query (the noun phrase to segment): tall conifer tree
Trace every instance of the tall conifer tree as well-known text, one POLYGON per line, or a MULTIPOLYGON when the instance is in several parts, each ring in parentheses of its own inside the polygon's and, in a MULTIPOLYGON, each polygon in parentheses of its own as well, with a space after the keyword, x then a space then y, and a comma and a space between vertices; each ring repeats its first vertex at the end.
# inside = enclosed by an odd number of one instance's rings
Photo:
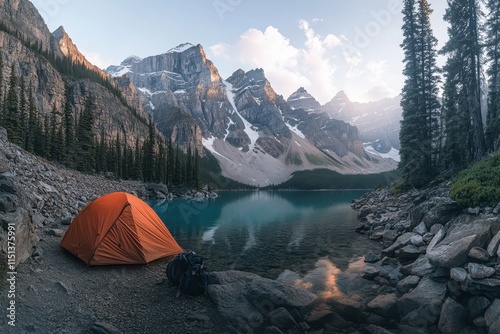
POLYGON ((459 170, 484 157, 487 151, 484 133, 481 104, 481 88, 482 84, 481 73, 481 45, 479 29, 479 22, 482 15, 478 0, 448 0, 448 6, 444 18, 450 25, 448 29, 449 40, 440 52, 448 55, 448 59, 444 69, 446 78, 444 96, 443 116, 445 131, 445 143, 443 149, 443 156, 446 167, 455 170, 459 170))
POLYGON ((438 80, 436 61, 436 47, 437 41, 432 32, 430 25, 430 16, 432 12, 427 0, 404 0, 403 9, 404 23, 402 28, 404 37, 402 45, 404 53, 404 68, 403 73, 406 78, 402 93, 401 105, 403 109, 403 118, 401 122, 400 140, 401 144, 401 160, 399 166, 403 179, 407 186, 421 187, 431 180, 436 172, 438 125, 438 119, 439 103, 437 97, 438 90, 437 86, 438 80))
POLYGON ((486 53, 489 64, 487 72, 489 79, 488 106, 486 138, 489 151, 497 150, 500 146, 500 2, 497 0, 488 0, 487 5, 489 13, 486 23, 486 53))

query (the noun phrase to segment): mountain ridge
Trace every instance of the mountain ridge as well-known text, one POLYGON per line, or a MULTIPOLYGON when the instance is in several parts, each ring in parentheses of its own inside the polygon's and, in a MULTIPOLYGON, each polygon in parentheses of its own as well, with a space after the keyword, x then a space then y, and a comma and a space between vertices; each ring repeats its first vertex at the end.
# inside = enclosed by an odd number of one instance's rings
MULTIPOLYGON (((193 141, 177 143, 184 149, 188 147, 204 147, 212 153, 222 167, 223 175, 244 183, 258 185, 282 182, 290 178, 294 171, 324 167, 346 174, 378 172, 394 169, 396 163, 371 155, 365 151, 357 129, 345 121, 332 119, 324 112, 323 107, 303 87, 286 100, 274 90, 260 67, 246 72, 239 69, 226 79, 221 77, 215 65, 209 60, 200 44, 184 43, 162 54, 144 58, 128 57, 119 65, 110 66, 105 70, 115 78, 129 78, 139 91, 144 110, 152 114, 157 123, 165 124, 166 111, 179 108, 191 116, 195 123, 192 127, 199 126, 201 134, 193 141)), ((162 132, 174 142, 173 131, 166 131, 162 132)), ((170 117, 170 126, 174 126, 170 117)))

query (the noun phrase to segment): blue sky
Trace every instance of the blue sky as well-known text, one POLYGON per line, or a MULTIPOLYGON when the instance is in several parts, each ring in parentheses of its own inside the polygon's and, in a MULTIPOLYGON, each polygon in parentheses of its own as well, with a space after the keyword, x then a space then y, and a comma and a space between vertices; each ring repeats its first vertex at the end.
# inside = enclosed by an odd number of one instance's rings
MULTIPOLYGON (((202 45, 209 59, 213 61, 223 78, 227 78, 238 68, 248 70, 258 67, 263 68, 274 89, 286 98, 301 86, 305 88, 322 103, 326 103, 340 90, 344 90, 353 101, 364 102, 397 95, 401 90, 404 79, 401 74, 403 54, 399 47, 402 41, 401 27, 402 23, 401 0, 311 0, 307 1, 261 0, 146 0, 141 2, 134 0, 32 0, 52 32, 62 24, 73 41, 91 62, 102 68, 118 64, 130 55, 145 57, 163 53, 184 42, 202 45)), ((446 40, 446 26, 442 19, 446 4, 444 0, 429 0, 434 11, 432 18, 433 28, 441 46, 446 40)))

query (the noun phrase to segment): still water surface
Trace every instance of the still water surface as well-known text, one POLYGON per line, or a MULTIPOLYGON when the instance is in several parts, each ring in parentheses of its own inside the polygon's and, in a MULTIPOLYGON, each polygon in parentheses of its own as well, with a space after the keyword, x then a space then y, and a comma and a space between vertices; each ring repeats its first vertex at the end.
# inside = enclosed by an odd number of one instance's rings
POLYGON ((357 213, 350 206, 351 201, 362 196, 367 191, 353 190, 352 191, 282 192, 253 191, 249 192, 221 192, 218 199, 201 202, 179 200, 150 203, 165 223, 176 240, 183 249, 195 251, 205 257, 210 271, 235 269, 252 272, 273 279, 279 276, 285 281, 293 281, 306 287, 321 296, 327 298, 337 294, 360 290, 367 287, 367 281, 359 277, 365 266, 362 256, 370 250, 380 250, 380 245, 353 231, 359 223, 356 218, 357 213))

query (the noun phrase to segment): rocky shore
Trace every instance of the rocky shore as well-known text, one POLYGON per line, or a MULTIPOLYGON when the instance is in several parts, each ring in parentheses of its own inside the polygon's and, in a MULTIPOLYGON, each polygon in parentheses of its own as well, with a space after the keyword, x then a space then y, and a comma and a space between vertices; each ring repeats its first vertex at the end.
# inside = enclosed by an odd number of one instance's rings
POLYGON ((365 278, 386 285, 385 292, 359 306, 367 322, 373 325, 371 333, 443 333, 447 334, 466 333, 500 333, 500 204, 495 207, 460 208, 449 196, 450 182, 421 190, 414 190, 399 196, 394 196, 386 189, 370 193, 352 203, 352 207, 357 210, 361 224, 356 230, 379 242, 385 247, 381 253, 371 252, 365 256, 365 261, 369 264, 365 270, 365 278))

